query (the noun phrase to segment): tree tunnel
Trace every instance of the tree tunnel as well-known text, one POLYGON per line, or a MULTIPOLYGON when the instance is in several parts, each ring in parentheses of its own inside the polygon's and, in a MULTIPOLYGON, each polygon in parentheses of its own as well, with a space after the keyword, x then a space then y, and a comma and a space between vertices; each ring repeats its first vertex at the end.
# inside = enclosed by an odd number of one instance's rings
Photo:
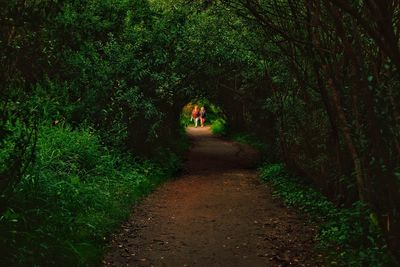
POLYGON ((17 184, 36 164, 38 134, 58 128, 68 133, 87 128, 87 138, 93 134, 106 151, 117 151, 141 158, 151 158, 164 148, 173 150, 181 132, 181 110, 192 100, 206 99, 221 109, 231 132, 247 132, 266 144, 269 162, 283 162, 287 168, 318 188, 325 196, 339 206, 350 207, 360 202, 364 203, 370 215, 367 221, 382 231, 392 253, 400 258, 400 93, 399 1, 347 1, 329 0, 307 1, 274 0, 264 1, 249 0, 217 1, 154 0, 71 1, 3 1, 0 5, 0 50, 1 111, 0 134, 1 185, 17 184))
MULTIPOLYGON (((191 99, 203 95, 223 110, 231 131, 249 131, 268 144, 272 160, 281 159, 288 167, 312 183, 329 198, 339 204, 350 206, 358 200, 368 203, 393 248, 399 246, 400 229, 398 208, 400 204, 399 175, 400 150, 398 105, 400 94, 394 89, 398 84, 398 43, 394 43, 391 37, 396 31, 395 16, 388 15, 383 19, 389 23, 381 26, 382 14, 378 14, 368 5, 356 6, 352 4, 345 6, 337 1, 326 1, 294 5, 289 1, 252 1, 216 2, 205 7, 200 2, 192 7, 182 6, 174 16, 168 8, 166 13, 178 21, 175 32, 180 32, 170 39, 176 46, 173 58, 176 68, 167 70, 174 75, 171 90, 174 111, 166 121, 177 123, 182 106, 191 99), (375 28, 369 28, 364 21, 373 21, 375 28), (393 34, 379 30, 387 26, 393 34), (361 9, 363 16, 355 16, 361 9), (389 45, 385 45, 379 40, 385 40, 389 45)), ((395 12, 399 7, 373 1, 383 10, 395 12)))

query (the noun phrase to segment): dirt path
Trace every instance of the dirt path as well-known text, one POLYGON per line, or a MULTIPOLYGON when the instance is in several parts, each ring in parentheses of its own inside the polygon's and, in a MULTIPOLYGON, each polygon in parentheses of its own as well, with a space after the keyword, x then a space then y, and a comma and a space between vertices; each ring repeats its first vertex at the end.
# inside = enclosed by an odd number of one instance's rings
POLYGON ((185 174, 177 179, 166 183, 135 207, 130 220, 123 225, 121 231, 112 238, 109 251, 104 260, 105 266, 282 266, 319 266, 312 250, 315 230, 299 219, 295 212, 284 207, 279 201, 272 198, 270 189, 258 181, 254 164, 257 160, 257 153, 247 146, 219 139, 211 135, 209 128, 190 128, 188 132, 193 144, 185 170, 185 174))

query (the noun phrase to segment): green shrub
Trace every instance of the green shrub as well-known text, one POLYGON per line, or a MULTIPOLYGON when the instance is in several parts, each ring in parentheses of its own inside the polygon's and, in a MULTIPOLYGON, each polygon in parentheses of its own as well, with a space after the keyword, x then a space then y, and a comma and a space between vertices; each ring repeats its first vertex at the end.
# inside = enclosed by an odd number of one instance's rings
POLYGON ((226 135, 227 133, 227 122, 222 118, 218 118, 212 122, 211 129, 213 134, 220 135, 226 135))
POLYGON ((8 197, 8 207, 0 216, 0 230, 1 234, 0 247, 2 254, 0 266, 34 266, 39 262, 43 265, 63 264, 67 266, 88 265, 97 265, 101 258, 103 247, 109 235, 130 212, 130 206, 142 196, 148 193, 157 185, 168 177, 179 165, 179 159, 170 151, 161 163, 145 161, 136 162, 129 156, 111 152, 104 148, 96 134, 87 127, 79 130, 75 130, 63 125, 54 127, 42 126, 38 137, 36 163, 15 187, 8 197))
POLYGON ((318 221, 321 225, 317 238, 319 242, 318 247, 322 251, 327 255, 330 261, 330 265, 339 266, 396 266, 394 260, 390 255, 387 249, 387 246, 382 236, 373 214, 360 202, 356 202, 350 209, 338 208, 324 196, 309 185, 304 184, 300 178, 290 175, 281 164, 268 164, 260 167, 261 179, 273 186, 274 194, 282 199, 286 205, 295 207, 309 215, 311 219, 318 221))

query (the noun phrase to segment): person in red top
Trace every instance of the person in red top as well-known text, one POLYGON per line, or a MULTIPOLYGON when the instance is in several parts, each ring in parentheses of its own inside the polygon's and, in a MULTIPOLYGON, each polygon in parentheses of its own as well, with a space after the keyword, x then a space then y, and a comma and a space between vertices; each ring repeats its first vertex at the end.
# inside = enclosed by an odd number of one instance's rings
POLYGON ((199 107, 196 105, 193 110, 191 116, 191 118, 194 122, 196 129, 198 126, 198 124, 200 117, 199 107))
POLYGON ((201 107, 200 111, 200 115, 201 127, 204 127, 204 124, 206 120, 206 111, 204 107, 205 106, 201 107))

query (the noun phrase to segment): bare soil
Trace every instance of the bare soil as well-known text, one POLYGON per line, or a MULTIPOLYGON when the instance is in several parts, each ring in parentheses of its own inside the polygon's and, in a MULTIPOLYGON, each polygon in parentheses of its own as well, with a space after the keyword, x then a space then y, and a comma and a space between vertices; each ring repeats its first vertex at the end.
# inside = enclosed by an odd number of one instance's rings
POLYGON ((316 231, 315 227, 309 224, 294 211, 283 206, 281 201, 272 197, 270 188, 258 180, 258 174, 255 167, 259 158, 257 153, 248 146, 224 140, 212 135, 209 128, 189 128, 188 132, 192 145, 183 175, 174 180, 165 183, 133 209, 132 216, 113 237, 103 262, 104 266, 322 266, 321 260, 313 250, 316 231))

